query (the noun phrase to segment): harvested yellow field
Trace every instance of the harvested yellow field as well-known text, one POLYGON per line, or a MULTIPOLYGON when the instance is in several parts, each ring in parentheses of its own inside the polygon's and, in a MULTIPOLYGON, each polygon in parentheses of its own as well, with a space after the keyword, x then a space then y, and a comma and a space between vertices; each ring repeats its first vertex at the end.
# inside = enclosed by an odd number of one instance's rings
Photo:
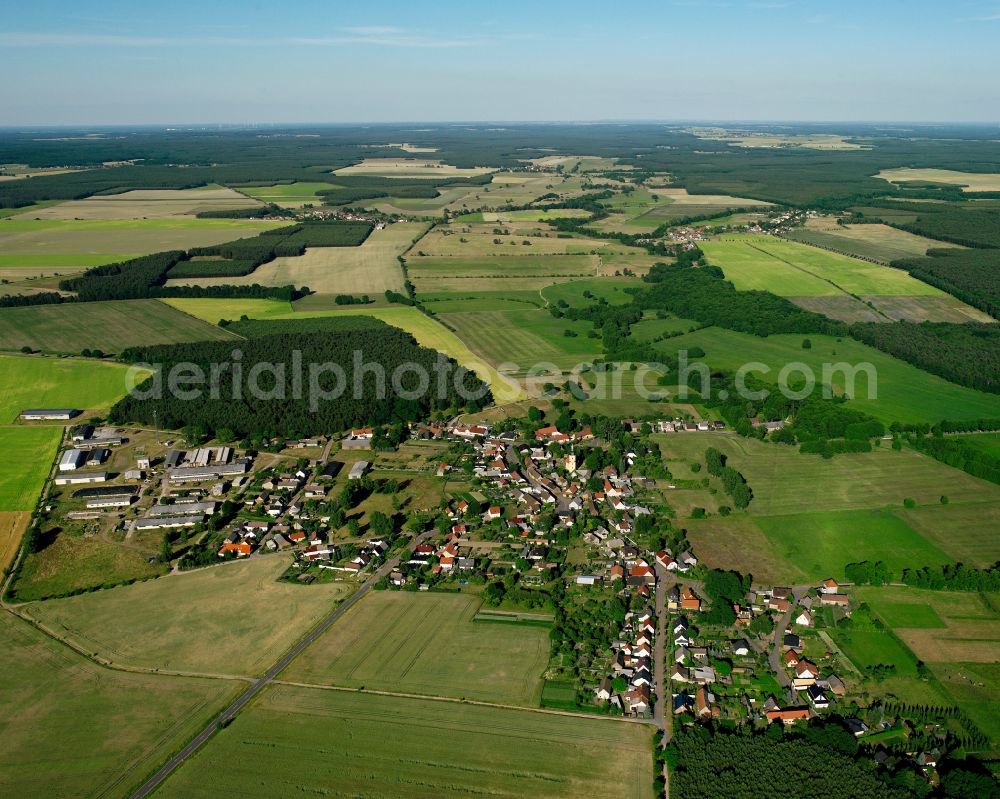
POLYGON ((31 512, 0 512, 0 569, 6 569, 13 561, 24 533, 30 521, 31 512))
POLYGON ((198 188, 178 190, 137 190, 111 195, 104 195, 69 201, 38 210, 33 210, 22 216, 33 219, 70 220, 97 220, 162 218, 191 215, 204 211, 250 208, 260 206, 259 202, 231 189, 219 186, 208 186, 198 188))
POLYGON ((225 285, 306 286, 318 294, 382 295, 386 290, 403 291, 404 277, 398 259, 427 228, 425 223, 400 222, 375 231, 359 247, 324 247, 308 248, 302 256, 278 258, 261 266, 250 274, 238 277, 190 278, 167 281, 169 285, 225 285))
POLYGON ((307 587, 277 580, 293 561, 289 555, 274 555, 177 574, 114 589, 29 604, 23 609, 33 618, 88 650, 121 665, 169 670, 245 675, 258 675, 331 608, 358 587, 351 581, 323 583, 307 587))
POLYGON ((882 170, 875 176, 893 183, 918 182, 942 183, 962 187, 964 192, 970 193, 975 192, 1000 191, 1000 173, 973 173, 950 170, 930 168, 926 169, 898 168, 889 170, 882 170))
POLYGON ((710 205, 716 205, 724 207, 737 207, 767 206, 771 204, 761 200, 723 195, 697 194, 693 195, 688 193, 687 189, 679 188, 663 188, 661 189, 650 189, 650 193, 661 198, 669 199, 673 204, 710 205))
POLYGON ((486 174, 494 170, 484 167, 460 168, 444 163, 439 160, 402 158, 376 158, 366 159, 359 163, 333 171, 335 175, 364 175, 390 177, 450 178, 459 177, 471 177, 486 174))

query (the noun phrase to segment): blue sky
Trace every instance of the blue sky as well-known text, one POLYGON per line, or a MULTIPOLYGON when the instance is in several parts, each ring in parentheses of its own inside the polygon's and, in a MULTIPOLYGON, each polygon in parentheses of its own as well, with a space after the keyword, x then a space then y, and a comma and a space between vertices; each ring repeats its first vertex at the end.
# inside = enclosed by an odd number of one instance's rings
POLYGON ((0 125, 65 124, 660 119, 763 120, 1000 121, 1000 0, 865 0, 767 0, 623 2, 506 1, 482 8, 474 1, 344 3, 338 0, 273 2, 73 0, 37 0, 6 4, 0 32, 0 125))

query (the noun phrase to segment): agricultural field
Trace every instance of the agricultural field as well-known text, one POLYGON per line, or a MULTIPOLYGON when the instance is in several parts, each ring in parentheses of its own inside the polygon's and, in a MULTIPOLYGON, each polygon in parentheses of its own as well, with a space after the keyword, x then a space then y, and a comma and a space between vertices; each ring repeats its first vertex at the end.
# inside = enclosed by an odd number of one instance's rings
POLYGON ((544 255, 617 254, 647 256, 645 249, 622 244, 614 240, 593 238, 574 234, 562 234, 541 223, 507 223, 502 227, 488 223, 453 224, 436 226, 414 246, 413 253, 419 257, 456 258, 464 260, 485 257, 510 257, 544 255))
MULTIPOLYGON (((764 338, 712 327, 667 340, 655 346, 666 354, 699 347, 707 353, 704 357, 690 360, 706 363, 713 368, 734 371, 751 362, 763 363, 770 371, 751 370, 750 375, 776 383, 781 369, 790 364, 804 364, 811 369, 818 386, 829 383, 835 395, 851 396, 851 405, 888 423, 893 421, 934 423, 944 418, 978 419, 1000 416, 1000 397, 956 385, 851 339, 838 340, 829 336, 780 334, 764 338), (858 370, 852 392, 848 372, 831 367, 845 362, 858 370), (876 377, 871 387, 866 368, 858 368, 870 363, 876 377), (824 363, 832 365, 828 369, 830 380, 823 380, 824 363), (811 341, 811 349, 802 349, 802 343, 806 337, 811 341)), ((692 393, 698 389, 697 376, 692 381, 692 393)), ((801 373, 791 373, 791 380, 801 378, 801 373)))
MULTIPOLYGON (((1000 486, 977 479, 909 449, 895 451, 888 447, 879 447, 868 453, 840 454, 829 460, 817 455, 799 453, 795 448, 730 435, 702 434, 666 434, 655 436, 667 461, 703 461, 706 447, 713 446, 726 455, 730 464, 744 475, 755 496, 747 512, 754 517, 856 510, 875 510, 890 509, 902 515, 904 498, 915 499, 918 512, 929 506, 939 507, 942 493, 947 491, 950 507, 986 508, 988 504, 1000 502, 1000 486)), ((945 542, 949 527, 944 527, 935 543, 937 549, 948 552, 945 542)), ((951 524, 947 518, 942 517, 941 524, 951 524)), ((984 542, 983 547, 996 547, 992 543, 984 542)))
POLYGON ((88 303, 70 303, 11 308, 0 308, 0 349, 14 351, 26 346, 38 351, 62 354, 77 354, 83 349, 97 349, 107 353, 117 353, 130 346, 197 341, 237 339, 235 335, 182 312, 158 300, 128 300, 88 303))
POLYGON ((779 555, 802 571, 810 581, 821 580, 831 576, 838 580, 844 578, 844 566, 849 563, 863 561, 883 561, 895 575, 907 568, 944 565, 954 560, 911 528, 893 512, 879 510, 821 512, 762 517, 756 515, 753 520, 761 528, 769 543, 779 555))
POLYGON ((420 294, 420 300, 422 305, 436 314, 501 311, 508 310, 526 310, 543 307, 544 301, 538 292, 528 291, 505 292, 501 291, 482 291, 464 295, 453 293, 436 293, 420 294))
MULTIPOLYGON (((1000 505, 995 500, 976 503, 950 503, 946 504, 928 505, 900 511, 900 516, 915 530, 954 557, 956 561, 978 568, 988 568, 1000 561, 1000 537, 984 532, 1000 529, 1000 505)), ((950 493, 950 486, 944 483, 940 491, 950 493)))
POLYGON ((64 202, 42 209, 29 210, 17 217, 23 219, 62 220, 125 220, 156 219, 196 215, 204 211, 230 210, 258 207, 260 202, 231 189, 216 185, 187 189, 134 190, 116 194, 102 195, 64 202))
POLYGON ((73 267, 90 266, 121 261, 125 252, 130 257, 163 251, 219 244, 241 238, 257 236, 262 231, 282 226, 288 223, 256 220, 208 219, 181 216, 143 219, 38 219, 12 218, 0 219, 0 248, 5 258, 3 266, 57 267, 67 272, 73 267))
POLYGON ((884 296, 940 296, 941 291, 912 277, 906 272, 791 241, 767 236, 738 236, 728 235, 716 241, 702 243, 702 248, 709 262, 721 266, 729 280, 740 290, 767 290, 784 297, 813 296, 833 296, 843 293, 864 297, 884 296))
POLYGON ((501 369, 506 374, 522 374, 540 364, 550 364, 561 370, 570 370, 582 363, 591 361, 602 354, 601 339, 587 336, 593 329, 592 322, 553 318, 548 311, 539 309, 483 312, 466 312, 442 314, 441 319, 474 351, 496 367, 514 364, 501 369), (567 330, 575 335, 566 336, 567 330))
POLYGON ((997 610, 998 597, 958 591, 935 591, 895 587, 859 587, 853 590, 859 600, 867 603, 886 625, 895 632, 919 659, 927 663, 962 662, 996 663, 1000 646, 1000 614, 997 610))
POLYGON ((127 389, 125 380, 129 368, 121 364, 97 361, 58 359, 30 356, 0 355, 0 372, 5 376, 0 386, 0 425, 13 422, 22 409, 29 408, 75 408, 87 411, 98 411, 108 409, 127 389))
POLYGON ((931 665, 931 671, 941 685, 951 698, 990 739, 995 750, 1000 749, 1000 664, 975 662, 971 663, 936 663, 931 665))
MULTIPOLYGON (((0 511, 0 570, 4 570, 13 563, 25 532, 28 528, 31 518, 31 513, 27 511, 0 511)), ((4 439, 0 430, 0 442, 4 439)))
POLYGON ((591 216, 589 212, 583 209, 524 209, 504 212, 490 212, 486 211, 469 213, 457 217, 454 221, 458 223, 480 223, 484 222, 497 223, 533 221, 542 222, 563 218, 578 218, 591 216))
POLYGON ((631 339, 638 342, 648 342, 665 334, 684 333, 692 331, 702 326, 697 322, 672 315, 665 319, 655 318, 646 318, 632 325, 630 335, 631 339))
POLYGON ((903 168, 882 170, 875 176, 895 184, 920 183, 942 184, 961 187, 965 193, 982 192, 993 192, 1000 191, 1000 174, 994 173, 975 173, 933 168, 903 168))
POLYGON ((540 293, 547 304, 555 304, 563 300, 573 307, 586 307, 598 300, 603 299, 613 305, 631 304, 633 297, 626 289, 633 288, 640 288, 644 285, 641 280, 633 278, 602 279, 578 280, 557 284, 543 289, 540 293))
POLYGON ((883 224, 859 224, 839 225, 835 217, 826 216, 808 219, 804 227, 794 229, 785 236, 802 243, 815 245, 858 257, 872 259, 886 263, 899 259, 924 256, 928 249, 955 246, 914 234, 883 224))
POLYGON ((0 792, 7 796, 124 797, 146 777, 152 765, 163 761, 203 727, 233 693, 237 684, 224 681, 119 672, 102 668, 53 641, 6 612, 0 615, 0 639, 6 664, 0 675, 0 712, 3 718, 4 745, 0 751, 0 792), (45 766, 39 764, 39 753, 44 752, 45 766))
POLYGON ((960 440, 973 448, 994 456, 1000 456, 1000 433, 985 433, 960 436, 960 440))
POLYGON ((270 185, 252 186, 240 186, 239 192, 266 203, 271 203, 288 208, 298 208, 307 204, 322 205, 323 199, 317 192, 337 188, 336 184, 325 182, 294 182, 270 185))
MULTIPOLYGON (((752 576, 755 582, 774 585, 799 585, 808 582, 806 573, 781 554, 751 517, 744 516, 729 516, 698 520, 694 519, 684 521, 688 538, 701 563, 711 568, 735 571, 752 576)), ((666 500, 670 501, 672 492, 668 492, 666 500)))
POLYGON ((515 624, 479 623, 474 620, 482 601, 477 597, 465 595, 384 591, 369 594, 291 664, 282 677, 290 681, 457 698, 538 707, 543 674, 550 653, 547 628, 515 624))
POLYGON ((728 209, 743 208, 768 208, 770 204, 759 200, 716 194, 689 194, 686 189, 668 188, 639 188, 632 191, 615 195, 604 203, 611 212, 610 216, 595 223, 596 228, 609 231, 619 230, 631 233, 651 232, 663 224, 682 220, 686 218, 711 215, 723 216, 728 209))
POLYGON ((0 430, 0 452, 4 453, 0 464, 0 512, 33 511, 53 462, 61 436, 61 428, 52 426, 22 427, 2 426, 0 430))
POLYGON ((359 788, 369 796, 405 796, 417 799, 485 793, 497 799, 543 796, 555 799, 593 795, 652 799, 651 729, 645 725, 509 709, 276 685, 267 691, 164 783, 157 795, 190 799, 236 793, 251 798, 304 793, 358 794, 359 788), (301 753, 307 741, 309 768, 303 768, 301 753))
POLYGON ((326 582, 307 587, 277 580, 291 563, 291 556, 275 555, 167 576, 138 584, 23 606, 21 610, 61 636, 117 665, 172 671, 232 674, 257 676, 334 605, 357 588, 354 582, 326 582))
POLYGON ((508 288, 512 291, 540 290, 556 283, 582 278, 595 277, 600 271, 600 258, 595 255, 528 255, 507 257, 473 256, 468 258, 414 257, 411 252, 407 264, 409 278, 421 297, 425 293, 438 294, 449 292, 498 292, 508 288))
POLYGON ((189 278, 168 281, 168 285, 228 285, 307 286, 319 295, 349 294, 354 295, 368 295, 380 299, 386 290, 402 292, 404 279, 397 257, 404 253, 426 228, 423 223, 400 222, 372 232, 359 247, 309 247, 302 256, 277 258, 259 267, 251 273, 239 277, 189 278))
POLYGON ((460 168, 432 159, 398 158, 387 157, 365 159, 359 163, 332 171, 333 175, 363 175, 394 178, 441 178, 474 177, 492 172, 491 168, 460 168))

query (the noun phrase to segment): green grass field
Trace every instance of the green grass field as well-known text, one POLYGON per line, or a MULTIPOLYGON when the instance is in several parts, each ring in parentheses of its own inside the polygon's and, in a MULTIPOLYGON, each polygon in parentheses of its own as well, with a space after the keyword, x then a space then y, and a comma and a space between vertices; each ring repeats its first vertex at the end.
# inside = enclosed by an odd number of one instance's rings
POLYGON ((638 342, 648 342, 666 333, 686 333, 701 326, 695 321, 674 316, 665 319, 650 318, 642 320, 631 327, 631 339, 638 342))
POLYGON ((139 345, 234 339, 238 337, 218 327, 181 312, 157 300, 127 300, 119 301, 62 304, 0 309, 0 349, 15 351, 27 346, 40 351, 64 354, 77 354, 83 349, 99 349, 106 353, 121 352, 124 348, 139 345))
POLYGON ((0 254, 0 268, 9 269, 15 268, 34 269, 50 268, 61 272, 67 269, 80 269, 127 260, 136 257, 135 253, 124 253, 81 254, 72 253, 64 254, 14 255, 0 254))
POLYGON ((323 203, 323 198, 316 192, 337 188, 336 184, 325 182, 294 182, 285 184, 240 187, 240 192, 265 202, 287 207, 299 207, 306 204, 314 204, 319 205, 323 203))
POLYGON ((108 253, 124 253, 143 254, 224 243, 235 239, 254 236, 263 231, 288 224, 284 222, 224 219, 199 219, 189 216, 140 219, 49 219, 9 218, 0 220, 0 249, 7 257, 26 256, 41 260, 50 256, 100 256, 101 262, 107 262, 108 253))
POLYGON ((125 393, 128 368, 122 364, 84 360, 56 359, 48 357, 0 355, 0 372, 5 377, 0 386, 0 424, 11 423, 24 408, 75 408, 83 410, 105 410, 125 393))
POLYGON ((861 561, 884 561, 897 576, 904 568, 942 565, 953 560, 912 529, 898 517, 886 511, 866 511, 821 512, 753 518, 780 555, 800 569, 812 580, 820 580, 831 576, 843 580, 845 564, 861 561))
POLYGON ((33 510, 54 459, 61 436, 61 428, 47 426, 43 427, 0 427, 0 450, 3 454, 0 464, 0 512, 33 510))
POLYGON ((561 370, 570 369, 583 362, 591 361, 602 353, 601 340, 587 336, 594 326, 589 322, 554 318, 548 311, 539 309, 483 312, 451 313, 441 317, 470 348, 495 366, 512 363, 517 368, 504 368, 504 374, 521 374, 540 364, 552 364, 561 370), (577 334, 572 337, 564 335, 567 330, 577 334))
POLYGON ((767 236, 738 236, 728 235, 717 241, 704 242, 701 246, 709 261, 722 267, 727 278, 740 290, 767 290, 784 297, 811 296, 832 296, 842 293, 869 296, 887 295, 898 296, 940 296, 941 291, 912 277, 906 272, 799 243, 767 236))
POLYGON ((306 587, 276 580, 292 562, 290 556, 276 555, 166 577, 129 586, 31 605, 24 609, 36 619, 90 651, 119 664, 177 671, 258 675, 337 602, 357 587, 354 583, 335 582, 306 587))
MULTIPOLYGON (((982 502, 969 503, 930 504, 915 508, 901 510, 900 515, 909 525, 950 554, 958 561, 979 568, 987 568, 1000 561, 1000 536, 984 535, 984 530, 1000 530, 1000 506, 993 491, 982 502)), ((941 493, 950 492, 950 486, 946 483, 940 487, 941 493)))
POLYGON ((540 294, 549 304, 555 304, 562 300, 574 307, 585 307, 594 303, 596 299, 604 299, 614 305, 630 304, 634 298, 624 289, 644 286, 641 280, 634 278, 597 278, 589 280, 578 280, 557 284, 543 289, 540 294), (584 292, 589 292, 594 297, 585 297, 584 292))
POLYGON ((204 726, 237 686, 224 681, 126 673, 100 668, 6 613, 0 615, 0 643, 4 652, 4 667, 0 673, 0 713, 3 719, 3 746, 0 750, 0 793, 7 796, 126 797, 151 771, 204 726), (38 762, 43 751, 45 764, 38 762))
POLYGON ((996 457, 1000 457, 1000 433, 984 433, 961 436, 959 438, 966 444, 978 450, 996 457))
POLYGON ((498 799, 542 796, 557 799, 589 795, 652 799, 653 762, 650 753, 651 728, 643 725, 542 713, 279 685, 270 688, 226 729, 221 731, 160 788, 157 795, 190 799, 238 794, 249 799, 300 794, 431 799, 435 797, 485 795, 498 799))
POLYGON ((540 697, 543 671, 548 660, 549 642, 547 629, 516 625, 474 623, 473 619, 481 606, 480 598, 466 595, 412 593, 383 591, 368 596, 307 650, 282 674, 284 680, 470 699, 536 707, 540 697))
MULTIPOLYGON (((810 367, 819 385, 828 382, 833 386, 835 394, 847 393, 853 397, 851 405, 888 423, 893 421, 934 423, 944 418, 969 419, 1000 416, 1000 397, 956 385, 851 339, 837 340, 829 336, 810 335, 811 349, 802 349, 803 335, 773 335, 766 338, 714 328, 706 328, 656 345, 664 352, 675 353, 682 349, 702 348, 707 355, 697 360, 719 369, 735 371, 750 362, 761 362, 770 368, 769 372, 754 370, 750 374, 773 383, 787 363, 803 363, 810 367), (871 364, 876 374, 874 398, 869 397, 869 381, 865 371, 858 371, 853 393, 843 371, 830 369, 831 381, 823 381, 823 365, 842 363, 853 365, 871 364)), ((697 388, 697 377, 692 384, 697 388)))

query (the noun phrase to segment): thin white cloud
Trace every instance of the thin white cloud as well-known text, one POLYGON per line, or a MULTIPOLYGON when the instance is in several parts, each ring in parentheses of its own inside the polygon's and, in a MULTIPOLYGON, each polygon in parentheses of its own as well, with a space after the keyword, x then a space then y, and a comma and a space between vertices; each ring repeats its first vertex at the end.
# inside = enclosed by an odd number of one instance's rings
POLYGON ((440 37, 429 34, 412 32, 399 28, 379 26, 364 26, 338 29, 332 34, 324 36, 247 37, 210 35, 198 36, 160 36, 88 33, 63 33, 32 31, 12 31, 0 32, 0 47, 131 47, 135 48, 192 45, 230 45, 235 46, 290 45, 308 46, 369 45, 387 47, 432 48, 452 48, 487 44, 497 37, 440 37))

